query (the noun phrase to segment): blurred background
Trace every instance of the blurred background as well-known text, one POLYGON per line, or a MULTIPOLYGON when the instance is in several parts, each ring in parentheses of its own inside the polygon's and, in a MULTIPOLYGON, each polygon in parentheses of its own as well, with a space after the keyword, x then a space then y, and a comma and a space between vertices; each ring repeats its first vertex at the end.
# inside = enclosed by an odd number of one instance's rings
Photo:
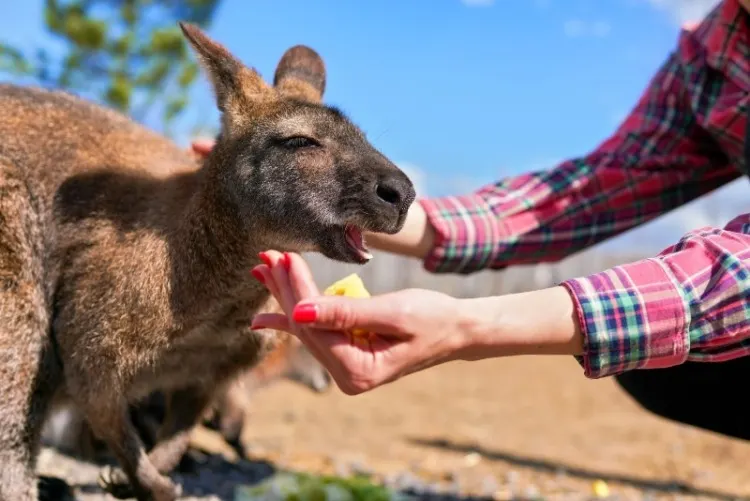
MULTIPOLYGON (((353 2, 321 0, 0 0, 0 76, 3 80, 66 89, 123 111, 188 148, 191 138, 215 134, 218 120, 210 88, 182 39, 176 20, 196 22, 269 81, 284 50, 299 42, 315 48, 326 62, 328 79, 324 100, 343 109, 367 134, 376 147, 408 172, 422 197, 466 193, 505 176, 555 167, 561 160, 587 153, 616 129, 674 45, 683 23, 700 20, 717 0, 456 0, 353 2)), ((366 469, 386 478, 407 475, 451 485, 455 491, 560 499, 602 495, 588 489, 593 480, 607 480, 609 495, 635 499, 654 498, 730 499, 750 493, 746 472, 747 445, 662 421, 641 411, 610 380, 586 381, 574 360, 516 359, 473 364, 452 364, 353 399, 335 391, 319 395, 286 381, 262 391, 248 438, 256 450, 280 464, 319 471, 366 469)), ((310 256, 321 286, 356 270, 373 293, 407 287, 428 287, 464 297, 534 289, 656 253, 696 226, 722 225, 746 209, 748 187, 743 179, 662 218, 558 263, 464 276, 429 276, 416 261, 381 254, 361 269, 310 256)))

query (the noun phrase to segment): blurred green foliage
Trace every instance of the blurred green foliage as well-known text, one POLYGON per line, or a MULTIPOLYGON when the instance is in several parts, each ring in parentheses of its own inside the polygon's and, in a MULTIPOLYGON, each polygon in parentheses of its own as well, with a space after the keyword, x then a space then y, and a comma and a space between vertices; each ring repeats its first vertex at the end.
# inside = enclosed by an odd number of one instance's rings
POLYGON ((128 114, 136 120, 143 121, 147 114, 157 113, 166 128, 186 109, 190 89, 200 71, 176 22, 187 21, 206 27, 215 13, 219 0, 44 0, 44 26, 56 42, 47 47, 36 47, 25 50, 0 43, 0 72, 27 78, 42 86, 66 89, 104 103, 128 114))
POLYGON ((321 476, 304 473, 288 472, 280 472, 259 485, 251 487, 238 487, 235 496, 235 501, 413 501, 412 497, 389 489, 374 482, 366 476, 339 477, 335 476, 321 476))

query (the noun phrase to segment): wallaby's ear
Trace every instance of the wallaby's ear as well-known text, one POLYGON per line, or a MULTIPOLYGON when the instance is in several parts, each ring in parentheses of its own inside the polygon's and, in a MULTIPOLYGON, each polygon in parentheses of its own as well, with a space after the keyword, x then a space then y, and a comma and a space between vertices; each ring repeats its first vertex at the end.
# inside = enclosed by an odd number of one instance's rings
POLYGON ((219 110, 226 114, 239 114, 252 112, 250 108, 255 101, 269 97, 272 90, 255 70, 246 66, 231 54, 224 46, 208 37, 200 28, 193 24, 184 22, 179 22, 180 27, 183 33, 197 54, 213 85, 219 110))
POLYGON ((298 99, 315 103, 319 103, 325 90, 326 80, 326 74, 324 62, 317 52, 305 45, 297 45, 285 51, 277 66, 274 77, 274 85, 281 95, 285 97, 298 99))

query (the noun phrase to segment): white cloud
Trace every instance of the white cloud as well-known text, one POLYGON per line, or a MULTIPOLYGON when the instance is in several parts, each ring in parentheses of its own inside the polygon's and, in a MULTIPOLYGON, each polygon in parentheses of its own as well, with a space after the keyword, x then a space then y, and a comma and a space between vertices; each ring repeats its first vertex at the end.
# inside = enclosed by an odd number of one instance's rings
POLYGON ((490 6, 494 4, 496 0, 461 0, 462 3, 467 6, 472 7, 481 7, 490 6))
POLYGON ((411 179, 418 197, 426 195, 425 186, 425 178, 424 171, 411 163, 405 162, 396 162, 396 165, 411 179))
POLYGON ((571 38, 588 37, 602 38, 608 35, 611 31, 611 26, 608 22, 600 20, 594 21, 587 21, 580 19, 570 19, 564 22, 563 28, 565 35, 571 38))
POLYGON ((604 21, 595 21, 591 26, 591 31, 594 36, 599 37, 603 37, 608 35, 611 31, 611 25, 604 21))
POLYGON ((666 11, 673 19, 677 23, 681 25, 690 21, 700 21, 709 13, 712 8, 718 4, 721 0, 647 0, 651 5, 660 10, 666 11))

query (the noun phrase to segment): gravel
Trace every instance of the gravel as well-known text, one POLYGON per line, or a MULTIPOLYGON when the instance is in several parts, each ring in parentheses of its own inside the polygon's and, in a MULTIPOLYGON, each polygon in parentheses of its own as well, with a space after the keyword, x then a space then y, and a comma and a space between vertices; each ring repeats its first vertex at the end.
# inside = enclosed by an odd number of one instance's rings
MULTIPOLYGON (((276 501, 284 498, 283 493, 290 490, 291 475, 279 471, 270 462, 241 460, 235 462, 229 461, 218 455, 208 455, 192 450, 180 470, 169 476, 182 487, 184 501, 242 501, 251 499, 261 501, 276 501), (268 485, 262 495, 253 497, 245 496, 234 498, 237 486, 256 486, 262 483, 268 485)), ((519 486, 517 473, 512 471, 502 480, 490 475, 479 479, 480 496, 466 496, 460 475, 446 475, 442 481, 428 481, 409 471, 402 471, 382 477, 382 484, 394 493, 394 501, 522 501, 540 500, 546 498, 535 485, 519 486)), ((39 475, 63 479, 70 487, 74 497, 63 497, 59 501, 114 501, 98 487, 98 477, 105 465, 82 461, 47 447, 41 450, 38 463, 39 475)), ((345 476, 352 473, 369 474, 373 471, 362 459, 347 463, 338 461, 338 473, 345 476)), ((354 501, 351 496, 335 485, 325 487, 328 501, 354 501)), ((571 494, 571 497, 553 496, 549 499, 590 500, 591 496, 571 494)), ((52 481, 53 488, 61 489, 60 483, 52 481)), ((115 465, 111 459, 108 464, 115 465)))
MULTIPOLYGON (((234 501, 235 485, 253 485, 271 477, 275 472, 275 468, 267 463, 261 462, 239 461, 235 463, 228 462, 220 456, 206 456, 195 454, 195 467, 190 471, 173 473, 170 478, 182 486, 184 501, 234 501)), ((97 480, 104 465, 85 462, 63 454, 51 448, 43 448, 40 453, 38 464, 38 472, 42 475, 64 479, 72 489, 77 501, 113 501, 112 497, 106 495, 98 485, 97 480)))

